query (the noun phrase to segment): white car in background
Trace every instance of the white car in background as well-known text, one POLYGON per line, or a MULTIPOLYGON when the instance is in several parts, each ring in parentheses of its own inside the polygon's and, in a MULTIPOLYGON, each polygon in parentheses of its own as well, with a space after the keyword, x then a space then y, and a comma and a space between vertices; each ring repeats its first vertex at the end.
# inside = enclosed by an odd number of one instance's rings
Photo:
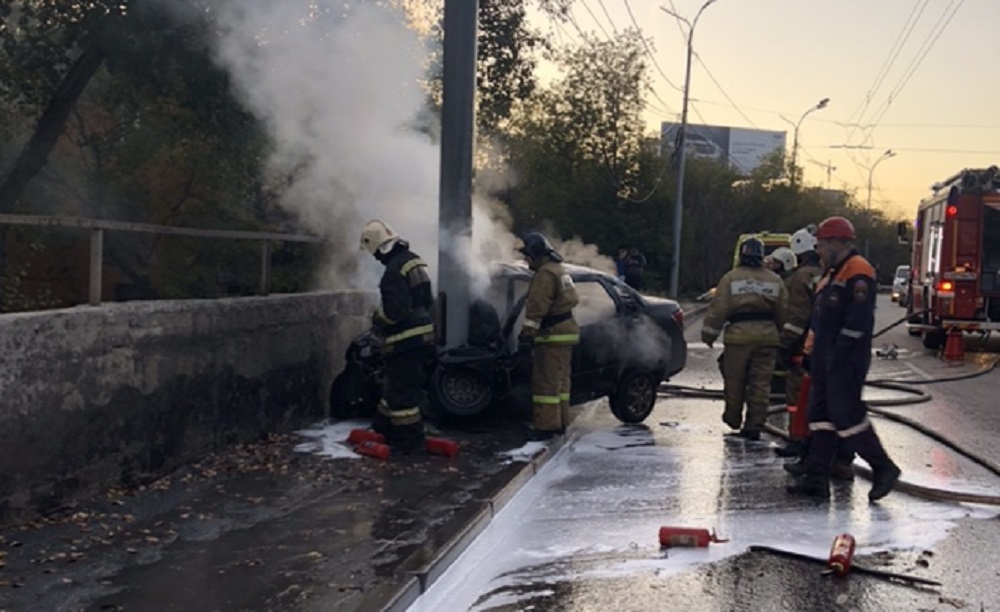
POLYGON ((910 265, 899 265, 896 269, 893 281, 891 293, 891 298, 893 302, 898 302, 900 306, 907 307, 907 301, 908 283, 910 272, 910 265))

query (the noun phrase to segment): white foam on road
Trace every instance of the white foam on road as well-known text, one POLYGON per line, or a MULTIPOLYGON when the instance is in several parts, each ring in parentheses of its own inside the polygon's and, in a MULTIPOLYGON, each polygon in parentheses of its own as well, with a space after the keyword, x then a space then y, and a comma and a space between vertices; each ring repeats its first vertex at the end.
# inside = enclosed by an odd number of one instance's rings
POLYGON ((895 493, 875 505, 867 504, 867 483, 861 482, 836 490, 829 504, 787 495, 783 489, 784 475, 778 463, 737 443, 723 443, 716 437, 704 437, 709 449, 693 452, 676 442, 680 436, 703 436, 700 432, 663 430, 639 432, 619 429, 592 432, 561 449, 494 519, 482 534, 409 610, 413 612, 448 610, 484 610, 517 602, 526 585, 534 585, 524 597, 539 595, 534 589, 583 577, 614 577, 640 575, 665 578, 745 552, 750 545, 766 545, 825 559, 835 535, 849 532, 857 539, 859 555, 887 550, 926 550, 945 537, 960 518, 994 518, 996 509, 957 504, 934 503, 895 493), (658 528, 667 525, 716 529, 720 538, 731 540, 704 548, 661 550, 658 543, 658 528))
POLYGON ((309 428, 294 432, 308 440, 293 447, 296 452, 310 453, 335 458, 355 459, 360 457, 346 441, 352 429, 364 429, 370 426, 370 420, 349 420, 347 421, 323 421, 315 424, 309 428))

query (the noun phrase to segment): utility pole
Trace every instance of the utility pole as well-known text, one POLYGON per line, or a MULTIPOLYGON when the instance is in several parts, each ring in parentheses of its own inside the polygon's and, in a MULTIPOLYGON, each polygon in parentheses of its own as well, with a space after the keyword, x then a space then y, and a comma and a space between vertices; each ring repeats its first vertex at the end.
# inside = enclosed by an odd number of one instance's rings
POLYGON ((474 102, 476 79, 478 0, 444 0, 444 53, 440 181, 439 194, 439 260, 438 281, 439 303, 439 343, 448 349, 467 342, 471 294, 471 280, 462 262, 470 261, 472 229, 472 167, 475 117, 474 102))
POLYGON ((686 151, 686 132, 691 70, 691 63, 693 52, 693 37, 695 28, 703 10, 718 0, 709 0, 700 7, 693 21, 689 22, 686 18, 664 7, 660 9, 688 25, 686 65, 681 122, 678 136, 676 152, 678 156, 677 185, 676 189, 675 202, 673 236, 673 252, 670 276, 669 294, 674 298, 678 297, 679 287, 679 274, 681 254, 681 246, 683 207, 683 194, 686 151))
POLYGON ((827 189, 831 189, 832 176, 832 172, 838 168, 834 166, 830 160, 825 164, 811 160, 808 160, 815 164, 826 169, 827 177, 827 189))
POLYGON ((824 98, 815 105, 803 113, 797 123, 794 124, 793 148, 792 152, 791 169, 791 185, 793 189, 797 186, 797 153, 799 145, 799 129, 806 116, 815 111, 825 108, 829 102, 830 98, 824 98))
MULTIPOLYGON (((871 202, 873 178, 874 171, 879 163, 896 155, 897 154, 890 149, 884 152, 872 165, 869 169, 867 191, 867 205, 866 207, 869 218, 871 214, 871 202)), ((866 236, 865 245, 865 258, 868 259, 869 253, 869 240, 866 236)))

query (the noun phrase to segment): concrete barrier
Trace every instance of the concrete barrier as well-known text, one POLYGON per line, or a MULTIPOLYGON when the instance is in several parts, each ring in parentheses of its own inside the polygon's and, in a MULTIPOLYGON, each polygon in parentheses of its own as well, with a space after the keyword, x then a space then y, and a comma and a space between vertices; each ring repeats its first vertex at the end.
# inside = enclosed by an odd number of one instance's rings
POLYGON ((52 509, 110 486, 127 486, 155 478, 229 444, 258 439, 270 432, 285 432, 325 414, 329 384, 342 365, 347 342, 367 325, 372 296, 357 291, 211 300, 136 302, 30 313, 0 315, 0 521, 52 509))

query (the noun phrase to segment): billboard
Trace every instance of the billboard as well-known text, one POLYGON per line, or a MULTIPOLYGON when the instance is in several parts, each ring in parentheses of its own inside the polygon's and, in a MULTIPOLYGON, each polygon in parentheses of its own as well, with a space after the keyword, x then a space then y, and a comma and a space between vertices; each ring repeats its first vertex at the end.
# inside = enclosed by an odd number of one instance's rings
MULTIPOLYGON (((777 150, 785 151, 787 132, 722 126, 701 125, 688 123, 687 127, 685 148, 689 157, 699 157, 728 162, 733 168, 741 172, 748 173, 757 168, 765 157, 777 150)), ((675 147, 680 124, 675 122, 662 122, 661 127, 661 153, 670 154, 675 147)))

